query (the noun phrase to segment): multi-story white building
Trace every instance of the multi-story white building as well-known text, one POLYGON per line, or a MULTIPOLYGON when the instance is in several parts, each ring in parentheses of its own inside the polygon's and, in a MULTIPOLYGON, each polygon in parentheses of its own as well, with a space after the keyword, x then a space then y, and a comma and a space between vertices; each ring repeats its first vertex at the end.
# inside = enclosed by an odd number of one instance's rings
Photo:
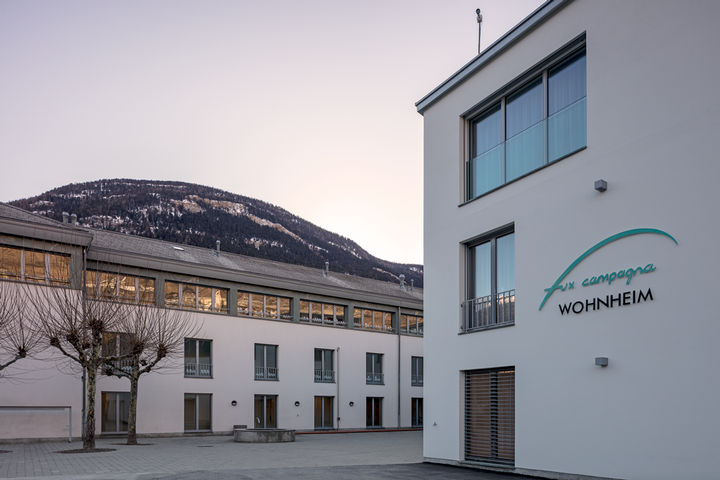
MULTIPOLYGON (((240 255, 63 224, 0 203, 0 281, 45 283, 75 289, 105 300, 145 304, 187 310, 200 328, 197 338, 185 338, 185 353, 175 367, 140 377, 137 429, 139 434, 216 433, 230 432, 235 424, 264 429, 273 427, 302 430, 422 427, 423 335, 422 289, 323 270, 252 258, 240 255)), ((17 438, 60 437, 68 435, 68 407, 71 407, 72 433, 80 435, 83 392, 81 372, 50 347, 35 358, 20 360, 0 378, 0 439, 17 438)), ((129 386, 127 379, 100 376, 97 391, 97 434, 112 434, 127 431, 129 386)))
POLYGON ((426 361, 424 456, 430 461, 482 466, 557 478, 705 479, 720 478, 720 381, 714 371, 720 359, 720 324, 714 302, 720 258, 717 253, 719 189, 716 133, 720 128, 720 98, 717 94, 720 2, 549 0, 416 104, 424 119, 425 315, 429 318, 424 345, 426 361))

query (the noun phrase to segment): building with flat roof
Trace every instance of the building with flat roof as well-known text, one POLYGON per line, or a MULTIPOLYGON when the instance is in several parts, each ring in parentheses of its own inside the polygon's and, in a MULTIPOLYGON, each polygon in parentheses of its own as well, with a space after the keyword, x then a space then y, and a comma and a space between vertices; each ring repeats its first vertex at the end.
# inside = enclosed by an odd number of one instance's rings
POLYGON ((424 120, 425 315, 429 318, 424 345, 426 361, 424 456, 428 461, 475 466, 556 478, 707 479, 719 477, 720 383, 712 372, 720 359, 718 314, 713 302, 720 260, 715 251, 720 228, 716 219, 720 195, 715 181, 720 174, 715 136, 720 126, 720 100, 717 93, 720 2, 549 0, 417 103, 424 120))
MULTIPOLYGON (((144 375, 140 381, 137 428, 139 434, 227 433, 236 425, 260 428, 283 428, 300 430, 422 427, 423 337, 422 289, 405 284, 385 282, 324 270, 248 257, 225 252, 87 228, 71 223, 61 223, 0 203, 0 281, 32 283, 75 289, 87 296, 108 301, 150 305, 186 311, 201 327, 196 338, 185 338, 184 357, 158 374, 144 375)), ((18 361, 11 372, 18 381, 0 380, 0 439, 60 437, 68 435, 67 407, 71 407, 71 425, 73 434, 80 435, 83 390, 80 370, 49 348, 35 358, 18 361)), ((129 380, 112 376, 100 376, 97 389, 97 434, 117 434, 127 431, 129 391, 129 380)), ((122 345, 122 336, 112 340, 122 345)))

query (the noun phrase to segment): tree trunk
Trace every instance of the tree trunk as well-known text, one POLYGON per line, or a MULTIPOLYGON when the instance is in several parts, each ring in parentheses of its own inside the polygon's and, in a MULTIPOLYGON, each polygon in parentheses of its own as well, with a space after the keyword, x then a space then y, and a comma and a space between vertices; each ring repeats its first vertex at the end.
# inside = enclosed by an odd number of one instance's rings
POLYGON ((137 399, 138 392, 139 374, 135 371, 133 371, 130 377, 130 398, 129 413, 128 428, 127 445, 137 445, 136 421, 137 399))
POLYGON ((83 449, 95 449, 95 402, 96 390, 97 368, 87 368, 87 408, 85 426, 85 435, 83 443, 83 449))

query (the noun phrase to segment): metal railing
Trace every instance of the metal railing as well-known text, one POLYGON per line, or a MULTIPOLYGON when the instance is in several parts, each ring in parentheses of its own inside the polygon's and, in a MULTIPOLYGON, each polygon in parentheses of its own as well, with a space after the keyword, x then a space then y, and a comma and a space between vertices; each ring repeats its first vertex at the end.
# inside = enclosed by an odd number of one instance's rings
POLYGON ((366 384, 375 384, 380 385, 384 384, 384 374, 382 373, 372 373, 368 372, 367 374, 366 372, 366 384))
POLYGON ((334 370, 330 370, 314 369, 314 383, 335 383, 335 374, 334 370))
POLYGON ((185 365, 185 377, 203 377, 207 378, 212 377, 212 363, 206 363, 186 362, 185 365))
POLYGON ((462 313, 461 332, 467 332, 500 326, 510 325, 514 324, 515 312, 515 289, 497 293, 495 296, 488 296, 471 299, 462 303, 462 313))
POLYGON ((423 375, 412 375, 411 378, 411 386, 423 386, 423 375))
POLYGON ((255 367, 255 380, 278 380, 278 368, 274 367, 255 367))

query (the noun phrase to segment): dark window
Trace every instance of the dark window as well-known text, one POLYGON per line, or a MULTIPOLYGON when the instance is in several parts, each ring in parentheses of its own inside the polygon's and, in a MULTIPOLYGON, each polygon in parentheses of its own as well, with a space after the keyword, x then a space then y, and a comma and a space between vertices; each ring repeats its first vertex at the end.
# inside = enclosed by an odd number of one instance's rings
POLYGON ((411 386, 423 386, 423 357, 415 356, 411 356, 411 386))
POLYGON ((211 414, 212 394, 206 394, 186 393, 184 396, 184 429, 186 432, 199 431, 211 431, 211 414))
POLYGON ((366 397, 366 427, 371 428, 375 428, 382 427, 382 397, 366 397))
POLYGON ((423 427, 423 398, 411 398, 411 421, 413 427, 423 427))
POLYGON ((366 353, 366 384, 373 384, 380 385, 384 384, 384 378, 382 368, 382 359, 383 355, 378 353, 366 353))
POLYGON ((255 344, 255 380, 267 380, 276 381, 278 380, 277 345, 255 344))
POLYGON ((212 340, 190 339, 186 338, 184 347, 185 369, 185 377, 199 377, 212 378, 212 340))
POLYGON ((335 383, 334 358, 334 351, 330 349, 314 349, 314 379, 315 383, 335 383))

